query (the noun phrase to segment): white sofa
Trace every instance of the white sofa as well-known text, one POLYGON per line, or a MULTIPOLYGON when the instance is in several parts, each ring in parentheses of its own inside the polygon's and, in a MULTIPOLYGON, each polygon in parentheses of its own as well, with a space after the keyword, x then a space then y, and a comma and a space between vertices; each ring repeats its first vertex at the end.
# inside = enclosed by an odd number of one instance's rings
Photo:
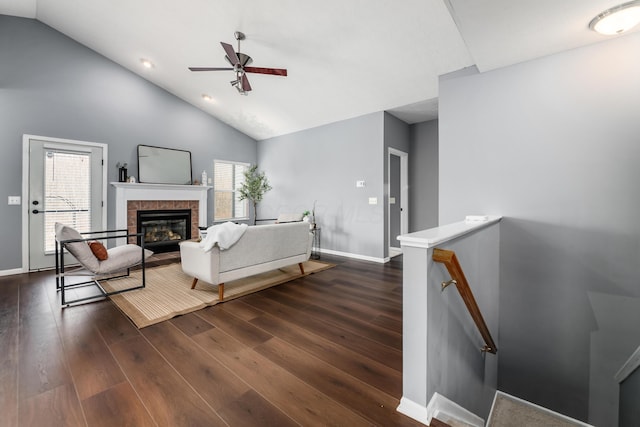
POLYGON ((218 286, 219 300, 222 301, 224 297, 224 283, 230 281, 295 264, 298 264, 302 274, 304 274, 302 263, 308 260, 311 252, 312 236, 307 222, 297 222, 295 223, 263 225, 248 227, 240 239, 230 249, 222 250, 216 245, 210 252, 206 252, 200 247, 200 243, 193 241, 185 241, 180 243, 181 262, 183 271, 194 278, 191 288, 193 289, 199 280, 218 286))

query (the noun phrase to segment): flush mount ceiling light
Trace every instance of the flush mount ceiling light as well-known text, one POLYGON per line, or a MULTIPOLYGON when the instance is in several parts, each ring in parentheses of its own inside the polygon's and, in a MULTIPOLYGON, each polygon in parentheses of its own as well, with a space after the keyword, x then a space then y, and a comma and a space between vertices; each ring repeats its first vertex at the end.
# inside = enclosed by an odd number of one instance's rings
POLYGON ((140 60, 143 66, 144 67, 148 69, 154 68, 154 64, 149 60, 144 58, 141 58, 140 60))
POLYGON ((207 102, 212 102, 213 100, 213 99, 210 95, 206 94, 202 94, 202 99, 207 102))
POLYGON ((634 0, 611 8, 604 11, 595 17, 589 24, 589 28, 599 33, 606 35, 613 35, 625 32, 636 26, 640 21, 640 0, 634 0))

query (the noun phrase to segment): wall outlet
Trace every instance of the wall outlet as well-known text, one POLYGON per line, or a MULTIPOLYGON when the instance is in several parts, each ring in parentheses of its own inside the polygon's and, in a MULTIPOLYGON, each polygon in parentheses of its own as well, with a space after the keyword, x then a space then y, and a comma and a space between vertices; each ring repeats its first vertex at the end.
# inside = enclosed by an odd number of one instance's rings
POLYGON ((359 188, 365 187, 365 181, 363 180, 359 180, 357 181, 356 182, 356 187, 359 188))
POLYGON ((372 205, 377 205, 378 201, 377 197, 369 197, 369 204, 372 205))
POLYGON ((21 203, 21 196, 8 196, 8 205, 20 205, 21 203))

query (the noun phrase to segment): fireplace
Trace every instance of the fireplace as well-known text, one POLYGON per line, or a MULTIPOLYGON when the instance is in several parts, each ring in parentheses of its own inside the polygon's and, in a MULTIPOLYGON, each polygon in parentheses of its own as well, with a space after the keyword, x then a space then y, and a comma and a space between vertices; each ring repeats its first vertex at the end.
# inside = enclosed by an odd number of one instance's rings
MULTIPOLYGON (((175 251, 179 250, 179 241, 191 239, 191 230, 192 226, 191 209, 174 209, 172 210, 138 210, 136 214, 137 220, 137 232, 143 234, 145 247, 157 253, 175 251)), ((140 244, 141 237, 138 237, 138 244, 140 244)))
MULTIPOLYGON (((190 209, 191 213, 191 238, 197 237, 199 233, 198 227, 207 227, 207 192, 213 187, 190 185, 171 185, 111 182, 116 191, 115 212, 115 219, 116 229, 125 229, 132 234, 137 233, 137 211, 190 209)), ((118 246, 127 243, 126 239, 118 239, 118 246)), ((128 243, 136 244, 136 238, 131 238, 128 243)))

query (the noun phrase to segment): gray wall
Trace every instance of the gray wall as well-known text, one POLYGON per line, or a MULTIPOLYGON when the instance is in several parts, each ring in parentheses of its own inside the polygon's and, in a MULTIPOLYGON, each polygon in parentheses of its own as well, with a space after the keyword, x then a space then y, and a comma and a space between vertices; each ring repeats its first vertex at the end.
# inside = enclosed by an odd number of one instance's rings
MULTIPOLYGON (((457 289, 453 285, 442 291, 440 284, 452 278, 446 266, 433 260, 434 247, 425 248, 420 239, 425 237, 417 233, 411 236, 413 241, 403 241, 403 398, 426 408, 435 391, 486 420, 496 390, 498 374, 498 358, 501 353, 498 298, 499 288, 500 255, 499 250, 501 229, 499 222, 455 238, 439 242, 436 248, 454 251, 498 350, 497 354, 479 352, 484 342, 457 289)), ((441 230, 440 237, 447 236, 447 231, 441 230)))
POLYGON ((444 281, 450 280, 451 276, 444 265, 433 261, 433 249, 429 249, 427 258, 428 280, 428 344, 427 386, 429 399, 436 391, 486 420, 494 397, 498 381, 498 366, 502 351, 499 320, 500 308, 498 300, 499 290, 501 224, 497 223, 438 245, 442 249, 454 251, 485 322, 498 349, 498 353, 494 354, 479 351, 485 344, 459 292, 452 286, 442 291, 440 285, 444 281))
POLYGON ((438 226, 438 176, 439 167, 438 146, 439 142, 438 131, 438 120, 434 120, 415 124, 411 126, 409 168, 409 194, 410 198, 409 215, 409 231, 412 232, 432 228, 438 226))
POLYGON ((620 427, 632 427, 640 425, 640 405, 638 404, 640 393, 640 369, 637 369, 620 384, 620 398, 619 421, 620 427))
POLYGON ((501 229, 500 342, 499 389, 601 427, 617 425, 617 396, 614 374, 640 342, 637 314, 640 310, 640 251, 640 199, 638 195, 640 147, 640 54, 640 34, 636 33, 587 47, 482 74, 441 79, 439 107, 440 146, 440 222, 444 224, 461 220, 467 214, 503 214, 501 229), (612 390, 605 400, 591 397, 612 390), (595 336, 606 332, 606 340, 595 336))
MULTIPOLYGON (((22 134, 27 134, 104 143, 109 147, 108 181, 117 181, 116 162, 129 162, 129 174, 137 176, 136 144, 145 144, 184 149, 192 151, 194 177, 198 178, 205 167, 211 174, 213 158, 255 163, 257 152, 255 141, 174 96, 36 20, 0 15, 0 186, 0 216, 3 221, 0 236, 3 244, 0 248, 0 270, 21 268, 21 206, 7 206, 7 195, 21 195, 22 134)), ((114 224, 114 190, 109 186, 108 203, 108 223, 111 228, 114 224)), ((211 191, 208 212, 213 213, 211 191)))
POLYGON ((258 142, 259 169, 265 172, 273 188, 258 206, 258 219, 276 218, 279 213, 301 212, 312 209, 315 200, 316 221, 322 229, 322 248, 352 254, 381 259, 385 256, 384 237, 384 195, 383 174, 385 163, 383 153, 383 113, 379 112, 258 142), (366 180, 365 188, 356 188, 356 180, 366 180), (377 197, 378 205, 368 205, 368 197, 377 197))

